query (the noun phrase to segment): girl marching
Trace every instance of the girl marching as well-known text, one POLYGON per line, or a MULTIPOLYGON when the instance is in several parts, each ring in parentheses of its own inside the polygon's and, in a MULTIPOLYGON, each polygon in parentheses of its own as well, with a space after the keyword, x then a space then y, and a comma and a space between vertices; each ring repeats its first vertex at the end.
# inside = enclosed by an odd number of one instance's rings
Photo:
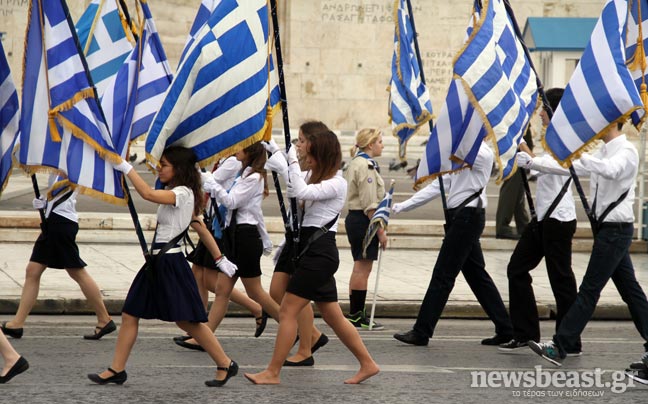
POLYGON ((344 205, 347 187, 346 182, 339 171, 341 160, 341 149, 336 135, 329 131, 309 137, 306 159, 309 171, 304 179, 300 170, 295 148, 291 147, 288 153, 289 173, 290 181, 287 188, 288 196, 297 198, 304 203, 299 243, 296 258, 296 269, 290 280, 280 308, 279 325, 274 352, 270 363, 264 371, 254 374, 244 374, 254 384, 279 384, 281 368, 297 335, 297 316, 311 300, 315 301, 325 321, 360 362, 360 369, 355 375, 344 382, 350 384, 357 384, 371 377, 379 372, 379 368, 370 355, 355 328, 346 320, 337 301, 337 291, 334 275, 339 265, 339 257, 335 239, 339 214, 344 205))
POLYGON ((126 174, 139 194, 148 201, 160 204, 157 214, 158 224, 154 238, 152 254, 153 268, 142 268, 133 281, 122 310, 122 322, 111 367, 99 374, 89 374, 88 379, 99 384, 115 383, 122 384, 127 380, 126 363, 136 340, 140 318, 172 321, 197 340, 218 366, 215 379, 204 382, 207 386, 220 387, 238 373, 238 365, 227 356, 215 336, 204 323, 208 319, 197 288, 195 279, 178 244, 190 225, 195 229, 214 257, 220 270, 228 276, 233 276, 237 267, 222 255, 202 222, 195 219, 202 208, 202 195, 200 175, 195 167, 196 157, 190 149, 179 147, 169 147, 164 152, 160 161, 159 179, 167 188, 160 190, 151 189, 128 162, 123 162, 114 168, 126 174))

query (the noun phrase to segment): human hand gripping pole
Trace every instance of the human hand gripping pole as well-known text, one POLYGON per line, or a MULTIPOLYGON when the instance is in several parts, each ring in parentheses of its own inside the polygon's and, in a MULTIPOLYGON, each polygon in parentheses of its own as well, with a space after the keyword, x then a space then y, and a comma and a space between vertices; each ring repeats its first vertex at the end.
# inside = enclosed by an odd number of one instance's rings
POLYGON ((124 160, 122 158, 122 160, 119 164, 115 165, 114 164, 114 169, 118 171, 123 173, 124 175, 128 175, 128 174, 133 168, 133 166, 124 160))
POLYGON ((47 199, 43 196, 38 197, 40 198, 34 198, 32 202, 32 205, 34 209, 39 210, 43 209, 42 210, 46 209, 47 205, 47 199))
POLYGON ((533 158, 527 153, 522 151, 518 151, 516 155, 516 160, 519 167, 525 169, 530 169, 533 164, 533 158))

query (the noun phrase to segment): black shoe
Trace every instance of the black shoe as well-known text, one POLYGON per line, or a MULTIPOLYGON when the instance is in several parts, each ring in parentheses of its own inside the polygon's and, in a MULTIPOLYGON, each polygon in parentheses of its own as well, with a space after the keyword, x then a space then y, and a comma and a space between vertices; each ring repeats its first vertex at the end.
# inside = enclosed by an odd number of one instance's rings
POLYGON ((256 323, 256 328, 254 336, 257 338, 261 336, 265 329, 267 324, 267 322, 269 315, 263 310, 262 309, 262 314, 260 317, 256 317, 255 319, 256 323))
POLYGON ((418 346, 428 346, 429 338, 421 334, 414 330, 409 331, 404 333, 397 333, 393 335, 394 338, 404 343, 413 345, 418 346))
POLYGON ((108 369, 113 375, 105 379, 99 376, 99 374, 88 374, 87 377, 93 382, 102 385, 113 383, 120 385, 127 381, 127 374, 125 370, 118 372, 109 367, 108 369))
POLYGON ((626 370, 625 374, 630 378, 633 380, 645 385, 648 385, 648 370, 626 370))
POLYGON ((175 341, 175 342, 177 345, 188 349, 200 351, 204 352, 204 348, 198 344, 190 343, 186 342, 186 340, 184 341, 175 341))
POLYGON ((519 240, 521 237, 521 235, 517 233, 511 232, 506 232, 504 233, 496 234, 496 239, 502 239, 519 240))
POLYGON ((498 350, 500 351, 509 353, 514 352, 518 352, 525 351, 526 353, 526 349, 525 349, 528 345, 527 341, 519 341, 515 339, 513 339, 506 343, 504 343, 499 345, 498 350))
POLYGON ((648 371, 648 367, 642 362, 644 361, 635 361, 637 362, 632 362, 626 370, 626 371, 643 370, 648 371))
POLYGON ((495 336, 488 338, 482 340, 481 343, 482 345, 495 346, 509 342, 513 337, 510 335, 504 335, 496 334, 495 336))
POLYGON ((181 335, 183 336, 179 336, 173 337, 173 341, 175 342, 182 341, 186 341, 192 338, 190 335, 181 335))
POLYGON ((83 338, 87 340, 98 340, 104 336, 105 335, 115 331, 117 328, 113 320, 111 320, 102 327, 95 327, 95 330, 93 334, 84 335, 83 338))
POLYGON ((225 368, 226 367, 217 367, 218 370, 222 370, 227 371, 226 377, 222 380, 212 379, 214 380, 205 381, 205 385, 209 387, 220 387, 224 386, 229 379, 237 374, 239 369, 238 365, 235 361, 231 361, 229 367, 225 368))
POLYGON ((346 316, 349 321, 357 328, 361 330, 383 330, 384 326, 378 323, 374 322, 372 327, 370 329, 370 323, 369 319, 366 315, 364 310, 346 316))
POLYGON ((13 378, 18 375, 24 372, 29 369, 29 364, 25 358, 21 356, 18 360, 9 370, 6 375, 0 377, 0 385, 8 382, 13 378))
POLYGON ((307 358, 303 360, 296 362, 294 362, 286 360, 284 361, 283 366, 299 367, 312 366, 314 365, 314 359, 312 355, 307 358))
POLYGON ((23 335, 23 328, 9 328, 7 327, 7 323, 5 320, 0 326, 0 328, 5 335, 16 339, 20 339, 23 335))
POLYGON ((329 338, 323 333, 322 332, 320 336, 318 339, 315 344, 311 347, 311 354, 313 354, 319 349, 324 346, 329 342, 329 338))

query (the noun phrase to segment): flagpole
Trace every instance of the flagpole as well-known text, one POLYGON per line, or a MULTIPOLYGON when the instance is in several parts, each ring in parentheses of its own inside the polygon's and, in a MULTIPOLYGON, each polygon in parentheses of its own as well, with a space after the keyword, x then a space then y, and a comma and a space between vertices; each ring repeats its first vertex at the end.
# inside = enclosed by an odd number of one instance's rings
MULTIPOLYGON (((38 184, 37 179, 35 174, 31 174, 31 178, 34 191, 35 195, 37 199, 41 197, 38 184)), ((44 209, 38 209, 40 216, 42 225, 43 224, 44 224, 46 220, 45 213, 44 209)))
MULTIPOLYGON (((283 122, 284 134, 287 153, 291 145, 291 140, 287 100, 287 96, 285 86, 283 64, 279 26, 277 11, 277 0, 270 0, 271 13, 273 24, 273 30, 277 63, 277 68, 279 79, 279 85, 283 122)), ((291 223, 292 227, 291 230, 294 244, 296 247, 299 243, 297 204, 296 198, 290 198, 290 204, 292 220, 291 223)), ((283 198, 280 190, 278 176, 273 172, 273 178, 279 200, 280 208, 283 204, 283 198)), ((282 212, 282 216, 284 216, 284 225, 287 230, 289 227, 288 216, 282 212)))
MULTIPOLYGON (((124 175, 123 186, 128 206, 134 225, 141 249, 146 260, 148 260, 149 254, 147 245, 132 199, 126 179, 126 175, 124 175)), ((87 61, 83 55, 77 35, 74 33, 73 37, 80 56, 88 82, 93 90, 95 99, 97 100, 98 109, 104 122, 106 122, 105 114, 101 105, 94 82, 89 72, 87 61)), ((62 1, 62 4, 68 24, 72 33, 76 32, 74 25, 72 23, 71 17, 66 3, 62 1)))
MULTIPOLYGON (((406 0, 408 11, 413 32, 413 38, 417 60, 419 64, 420 71, 421 81, 425 87, 426 83, 423 66, 418 43, 417 32, 415 25, 413 14, 413 11, 410 0, 406 0)), ((444 218, 447 224, 449 218, 448 217, 448 212, 447 201, 444 186, 442 175, 438 176, 441 197, 443 212, 444 210, 444 218)), ((433 122, 431 118, 428 122, 430 129, 430 133, 434 132, 433 131, 433 122)))
POLYGON ((371 331, 373 327, 377 298, 378 289, 380 273, 381 268, 382 256, 382 248, 379 247, 376 274, 375 284, 374 289, 369 325, 369 330, 371 331))
MULTIPOLYGON (((553 115, 553 111, 548 102, 544 91, 543 86, 530 55, 530 53, 524 41, 512 8, 508 0, 503 0, 505 7, 514 27, 516 35, 522 46, 531 68, 534 72, 536 76, 536 80, 538 87, 538 91, 542 99, 544 107, 549 119, 551 119, 553 115)), ((579 179, 572 165, 569 170, 574 183, 584 208, 586 214, 594 231, 595 227, 594 225, 595 221, 588 202, 579 179)), ((528 180, 525 183, 525 192, 528 192, 527 199, 531 206, 533 200, 529 198, 530 194, 530 190, 528 187, 528 180)), ((525 180, 527 175, 523 172, 525 180)))

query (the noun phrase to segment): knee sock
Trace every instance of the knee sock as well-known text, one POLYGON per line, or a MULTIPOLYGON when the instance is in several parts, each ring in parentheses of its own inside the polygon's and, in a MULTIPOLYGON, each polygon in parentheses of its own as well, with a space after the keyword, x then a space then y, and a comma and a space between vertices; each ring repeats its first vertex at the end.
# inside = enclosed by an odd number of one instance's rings
POLYGON ((367 294, 367 290, 351 290, 350 297, 350 314, 354 314, 360 311, 363 311, 365 307, 365 303, 367 294))

